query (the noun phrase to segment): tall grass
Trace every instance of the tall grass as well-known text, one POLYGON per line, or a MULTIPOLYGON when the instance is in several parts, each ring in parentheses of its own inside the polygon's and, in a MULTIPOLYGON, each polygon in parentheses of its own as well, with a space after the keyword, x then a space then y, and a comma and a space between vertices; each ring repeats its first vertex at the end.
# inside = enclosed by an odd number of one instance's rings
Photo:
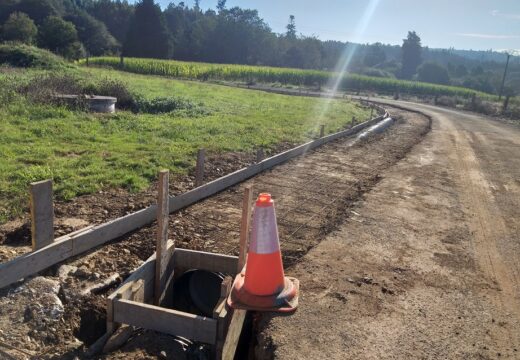
MULTIPOLYGON (((460 96, 468 98, 474 95, 488 99, 495 99, 493 95, 487 94, 469 89, 460 87, 440 85, 411 81, 372 77, 354 74, 341 75, 333 72, 259 66, 215 64, 151 59, 125 58, 122 65, 119 58, 111 57, 98 57, 88 59, 90 64, 115 68, 134 73, 165 76, 177 78, 197 80, 215 80, 272 83, 280 83, 286 85, 323 86, 332 79, 341 76, 340 89, 354 91, 372 91, 383 94, 406 93, 404 94, 439 96, 460 96)), ((81 60, 79 64, 85 64, 87 60, 81 60)))

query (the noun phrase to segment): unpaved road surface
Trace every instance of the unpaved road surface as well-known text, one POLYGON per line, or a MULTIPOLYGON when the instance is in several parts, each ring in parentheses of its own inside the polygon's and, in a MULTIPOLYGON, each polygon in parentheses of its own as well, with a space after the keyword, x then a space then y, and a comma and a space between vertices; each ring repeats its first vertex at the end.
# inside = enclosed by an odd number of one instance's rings
POLYGON ((423 105, 400 103, 408 108, 419 110, 433 118, 432 131, 399 163, 382 174, 382 180, 351 211, 351 215, 339 228, 313 249, 287 273, 300 279, 302 290, 299 310, 291 317, 264 316, 259 328, 259 342, 255 350, 258 358, 313 359, 520 359, 520 129, 474 115, 423 105))
MULTIPOLYGON (((426 118, 394 110, 397 121, 387 132, 351 146, 351 139, 344 139, 331 143, 255 177, 246 182, 170 216, 170 234, 179 247, 237 255, 240 217, 243 185, 252 184, 256 192, 271 192, 276 202, 285 265, 288 270, 349 216, 351 208, 380 181, 382 173, 401 160, 429 129, 429 122, 426 118)), ((156 226, 152 225, 93 251, 42 273, 39 277, 0 291, 0 341, 35 354, 37 358, 85 358, 83 351, 105 332, 105 298, 118 284, 94 294, 82 294, 89 286, 117 274, 124 278, 137 265, 151 255, 154 250, 156 226)), ((137 331, 133 339, 119 350, 102 357, 124 359, 159 359, 163 350, 167 358, 182 359, 188 354, 170 337, 149 332, 137 331)), ((124 211, 126 198, 111 194, 114 204, 124 211)), ((0 348, 23 359, 23 353, 2 348, 0 343, 0 348)), ((13 241, 3 247, 9 253, 9 244, 20 245, 13 234, 13 241)), ((131 203, 140 203, 140 199, 131 198, 131 203)), ((75 209, 74 204, 68 204, 69 209, 75 209)))

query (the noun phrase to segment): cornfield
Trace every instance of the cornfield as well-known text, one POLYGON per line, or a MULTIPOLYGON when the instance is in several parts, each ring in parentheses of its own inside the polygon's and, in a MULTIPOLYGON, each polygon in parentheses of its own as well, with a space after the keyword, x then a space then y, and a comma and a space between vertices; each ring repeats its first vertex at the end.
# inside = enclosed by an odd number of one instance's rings
MULTIPOLYGON (((337 73, 324 71, 260 66, 216 64, 153 59, 125 58, 122 65, 119 58, 113 57, 96 57, 89 59, 89 64, 110 67, 138 74, 167 76, 175 78, 205 81, 210 80, 233 81, 267 83, 280 83, 284 85, 311 86, 323 86, 332 80, 336 81, 339 75, 341 77, 339 89, 350 91, 371 91, 383 94, 393 94, 398 93, 418 95, 441 96, 459 96, 468 98, 474 95, 493 100, 495 96, 465 88, 410 81, 365 76, 354 74, 347 74, 341 75, 337 73)), ((79 64, 86 64, 86 60, 80 60, 79 64)))

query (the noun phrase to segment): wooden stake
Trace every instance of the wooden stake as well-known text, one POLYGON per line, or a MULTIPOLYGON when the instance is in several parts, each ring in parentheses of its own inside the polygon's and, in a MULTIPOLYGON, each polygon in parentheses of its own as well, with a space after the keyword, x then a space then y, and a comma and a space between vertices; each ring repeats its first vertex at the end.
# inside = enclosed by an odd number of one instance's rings
POLYGON ((44 180, 46 181, 36 182, 30 184, 30 200, 31 222, 32 244, 33 251, 40 249, 54 242, 54 231, 53 227, 54 223, 53 198, 52 180, 44 180))
POLYGON ((204 172, 205 153, 205 149, 199 149, 197 156, 196 170, 196 174, 195 185, 197 187, 201 186, 203 184, 204 172))
POLYGON ((256 162, 258 163, 264 160, 264 150, 263 148, 259 148, 256 153, 256 162))
POLYGON ((320 125, 320 138, 324 137, 325 131, 325 125, 320 125))
POLYGON ((169 196, 168 192, 169 182, 169 170, 162 170, 159 175, 159 188, 158 195, 157 218, 158 226, 156 248, 157 248, 155 276, 155 285, 154 300, 156 305, 161 303, 165 287, 165 282, 168 277, 165 273, 170 259, 169 254, 167 249, 168 233, 169 203, 169 196))
POLYGON ((249 231, 251 218, 252 208, 252 186, 246 186, 244 190, 242 213, 240 232, 240 240, 239 257, 237 269, 237 273, 240 273, 245 265, 246 261, 247 252, 249 239, 249 231))

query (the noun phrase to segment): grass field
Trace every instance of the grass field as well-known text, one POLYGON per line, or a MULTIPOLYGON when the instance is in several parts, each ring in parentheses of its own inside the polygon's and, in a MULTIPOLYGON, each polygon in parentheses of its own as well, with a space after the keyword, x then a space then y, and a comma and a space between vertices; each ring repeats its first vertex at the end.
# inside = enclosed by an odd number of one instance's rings
MULTIPOLYGON (((353 116, 367 119, 369 112, 353 103, 333 100, 321 121, 317 118, 327 100, 285 96, 203 83, 187 82, 152 76, 137 75, 113 70, 80 68, 72 70, 79 76, 90 79, 122 79, 131 90, 149 98, 161 96, 181 96, 199 104, 204 112, 194 114, 174 113, 155 115, 122 111, 115 114, 96 115, 55 106, 31 103, 26 98, 0 90, 0 123, 2 129, 0 147, 0 223, 20 214, 27 206, 28 197, 27 188, 30 182, 50 178, 54 179, 56 196, 61 199, 68 199, 109 187, 125 187, 132 191, 138 191, 148 186, 160 168, 167 168, 176 173, 185 173, 194 166, 195 152, 202 147, 213 153, 232 151, 253 152, 258 146, 273 147, 281 142, 302 143, 316 134, 320 123, 326 124, 327 132, 333 132, 345 126, 353 116)), ((0 72, 0 82, 9 83, 26 81, 40 72, 31 70, 0 72)))
MULTIPOLYGON (((99 57, 89 59, 89 64, 107 66, 134 73, 167 76, 177 78, 200 80, 217 80, 287 84, 313 86, 325 86, 329 80, 338 77, 338 73, 314 70, 307 70, 259 66, 237 65, 214 64, 166 60, 125 58, 122 67, 119 58, 111 57, 99 57)), ((373 91, 382 94, 404 93, 418 95, 428 95, 433 96, 437 95, 470 97, 474 94, 482 98, 494 100, 496 96, 460 87, 440 85, 411 81, 372 77, 353 74, 341 75, 340 89, 354 91, 373 91)), ((85 64, 87 60, 81 60, 79 64, 85 64)))

